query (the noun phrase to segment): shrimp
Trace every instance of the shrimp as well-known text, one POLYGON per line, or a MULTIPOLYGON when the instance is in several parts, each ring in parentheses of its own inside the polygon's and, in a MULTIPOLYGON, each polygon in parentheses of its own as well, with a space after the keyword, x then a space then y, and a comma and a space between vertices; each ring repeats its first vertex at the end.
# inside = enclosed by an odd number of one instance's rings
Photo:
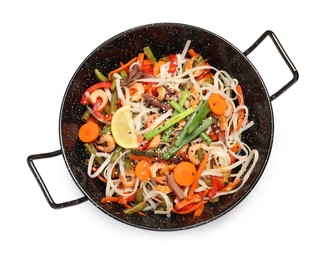
POLYGON ((192 95, 189 102, 190 102, 190 106, 194 108, 196 108, 200 100, 200 95, 195 85, 191 85, 189 89, 192 95))
POLYGON ((134 178, 126 178, 121 175, 119 177, 125 189, 126 188, 133 188, 135 185, 136 180, 135 176, 134 178))
POLYGON ((166 167, 166 164, 162 163, 153 163, 151 167, 150 168, 151 176, 153 179, 157 177, 157 172, 162 169, 166 167))
POLYGON ((130 87, 130 91, 131 89, 135 90, 135 91, 131 96, 130 98, 132 102, 140 101, 142 99, 142 95, 145 91, 143 86, 142 83, 135 83, 134 85, 130 87))
POLYGON ((161 101, 164 100, 164 99, 166 95, 166 91, 164 87, 160 86, 161 87, 157 87, 157 92, 158 96, 157 94, 157 99, 161 101))
POLYGON ((197 150, 202 149, 208 152, 210 148, 206 145, 203 143, 198 143, 190 146, 188 150, 188 156, 191 162, 196 165, 200 164, 200 161, 196 155, 197 150))
POLYGON ((227 118, 231 116, 232 116, 234 109, 232 104, 226 99, 225 98, 226 106, 226 110, 224 114, 222 115, 227 118))
POLYGON ((153 149, 157 148, 159 146, 161 137, 161 134, 157 134, 157 135, 153 137, 151 142, 149 144, 148 148, 153 149))
POLYGON ((105 134, 101 136, 100 137, 96 142, 99 145, 96 145, 96 148, 101 151, 108 153, 112 152, 115 148, 116 145, 114 140, 111 134, 105 134))
POLYGON ((164 185, 158 185, 156 186, 156 190, 157 190, 166 194, 168 194, 172 192, 172 190, 168 187, 170 186, 164 185))
POLYGON ((146 128, 153 124, 155 120, 156 119, 160 116, 159 115, 158 113, 155 113, 149 116, 148 117, 146 121, 146 128))

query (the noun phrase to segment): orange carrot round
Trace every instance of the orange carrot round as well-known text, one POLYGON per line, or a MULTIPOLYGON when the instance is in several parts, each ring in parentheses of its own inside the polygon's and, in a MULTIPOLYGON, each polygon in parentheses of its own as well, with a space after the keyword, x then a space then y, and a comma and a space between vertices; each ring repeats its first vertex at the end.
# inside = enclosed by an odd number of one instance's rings
POLYGON ((224 98, 220 95, 216 93, 212 93, 209 98, 208 100, 208 104, 212 112, 217 115, 221 115, 224 114, 227 108, 227 106, 224 98))
POLYGON ((150 168, 152 165, 152 163, 146 160, 142 160, 136 165, 135 172, 138 178, 142 181, 146 181, 151 178, 151 175, 150 168))
POLYGON ((95 141, 98 137, 101 131, 100 127, 95 122, 89 121, 88 121, 80 127, 78 134, 80 140, 86 143, 89 143, 95 141))
POLYGON ((174 169, 174 178, 177 183, 182 186, 190 186, 194 181, 196 173, 196 170, 195 165, 189 162, 180 162, 174 169))

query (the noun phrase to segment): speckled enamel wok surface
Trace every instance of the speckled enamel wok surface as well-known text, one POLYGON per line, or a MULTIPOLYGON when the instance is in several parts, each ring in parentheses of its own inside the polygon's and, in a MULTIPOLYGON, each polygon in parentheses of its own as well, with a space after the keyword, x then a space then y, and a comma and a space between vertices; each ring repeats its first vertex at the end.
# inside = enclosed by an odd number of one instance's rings
POLYGON ((274 131, 274 123, 272 101, 283 93, 298 80, 298 73, 296 69, 273 32, 267 31, 249 48, 245 52, 241 52, 235 46, 216 34, 203 29, 188 25, 171 23, 160 23, 136 27, 121 33, 109 39, 94 50, 82 63, 74 74, 64 94, 59 119, 59 133, 61 149, 53 152, 33 155, 29 156, 27 160, 29 166, 40 186, 50 206, 54 208, 62 208, 78 204, 88 200, 103 212, 120 221, 133 226, 145 229, 166 231, 179 230, 190 228, 205 224, 218 218, 232 209, 246 197, 256 184, 264 171, 271 153, 274 131), (191 47, 208 59, 209 63, 218 68, 226 70, 229 74, 238 79, 243 88, 246 103, 250 112, 250 120, 254 121, 255 125, 244 133, 242 138, 251 148, 259 151, 260 157, 252 174, 247 182, 237 193, 221 198, 220 203, 207 204, 201 217, 194 218, 189 215, 183 216, 174 214, 169 218, 150 213, 143 217, 137 214, 126 215, 122 212, 123 208, 117 204, 101 204, 100 200, 104 195, 104 185, 97 178, 93 179, 87 178, 85 161, 87 156, 82 143, 78 140, 77 133, 81 123, 80 118, 85 108, 79 104, 82 93, 97 80, 92 76, 94 68, 98 68, 102 71, 109 71, 118 66, 120 61, 130 60, 146 46, 150 46, 157 58, 168 54, 181 52, 187 40, 192 40, 191 47), (266 37, 270 37, 282 57, 291 71, 293 76, 286 85, 280 88, 277 92, 270 96, 262 79, 256 69, 247 57, 266 37), (61 203, 55 203, 41 177, 33 161, 39 159, 52 157, 62 154, 68 170, 74 181, 83 193, 83 198, 61 203))

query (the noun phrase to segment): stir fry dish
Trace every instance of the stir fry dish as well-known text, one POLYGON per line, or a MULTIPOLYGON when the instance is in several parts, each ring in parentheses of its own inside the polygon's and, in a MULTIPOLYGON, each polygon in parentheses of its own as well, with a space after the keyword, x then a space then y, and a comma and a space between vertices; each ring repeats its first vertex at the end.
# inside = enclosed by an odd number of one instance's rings
POLYGON ((258 151, 250 148, 242 139, 242 133, 253 126, 253 121, 249 120, 249 110, 244 101, 243 87, 225 71, 214 67, 199 53, 191 47, 191 41, 187 41, 181 53, 171 53, 166 56, 156 58, 150 47, 146 47, 131 60, 122 62, 117 68, 104 74, 96 67, 94 71, 99 82, 91 86, 83 92, 80 103, 87 108, 81 118, 82 122, 78 135, 86 150, 87 175, 91 178, 97 178, 104 183, 104 196, 100 203, 117 203, 123 205, 124 214, 162 214, 169 217, 173 214, 190 214, 194 218, 202 215, 206 203, 221 203, 221 196, 237 192, 249 178, 258 159, 258 151))

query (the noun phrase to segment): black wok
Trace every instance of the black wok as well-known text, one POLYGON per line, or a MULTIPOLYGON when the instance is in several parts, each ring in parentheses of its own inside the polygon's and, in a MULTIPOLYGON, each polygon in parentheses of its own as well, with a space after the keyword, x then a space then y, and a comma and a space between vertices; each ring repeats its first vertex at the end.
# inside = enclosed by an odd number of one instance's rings
POLYGON ((142 26, 128 30, 109 39, 94 50, 82 63, 73 76, 65 92, 59 116, 59 133, 61 149, 54 152, 28 156, 28 164, 39 184, 49 204, 54 208, 61 208, 74 205, 88 200, 105 213, 120 221, 133 226, 146 229, 163 231, 178 230, 195 227, 207 223, 220 217, 232 209, 246 197, 259 180, 265 168, 272 149, 274 130, 274 121, 271 101, 278 97, 298 80, 298 73, 273 32, 267 31, 246 51, 242 52, 229 42, 214 33, 193 26, 181 24, 165 24, 161 23, 142 26), (224 69, 231 75, 236 78, 244 88, 245 100, 250 112, 250 119, 256 122, 252 129, 244 132, 243 140, 253 149, 258 149, 260 156, 258 162, 250 178, 240 190, 234 194, 222 197, 220 203, 206 205, 204 213, 198 218, 173 214, 170 218, 152 214, 141 216, 137 214, 125 215, 121 206, 117 204, 101 204, 100 200, 104 195, 105 186, 97 178, 91 179, 87 177, 85 161, 87 157, 83 144, 77 139, 77 133, 81 123, 80 118, 84 111, 84 107, 79 104, 82 93, 98 80, 93 76, 93 68, 98 68, 102 71, 109 71, 119 66, 119 62, 131 59, 146 46, 150 46, 157 58, 168 54, 181 52, 187 40, 192 40, 191 46, 198 52, 208 59, 209 63, 218 68, 224 69), (274 94, 270 96, 261 77, 247 57, 268 35, 273 42, 292 73, 293 77, 289 82, 274 94), (73 179, 84 195, 82 198, 64 203, 55 203, 43 181, 33 161, 39 159, 52 157, 62 154, 69 172, 73 179))

